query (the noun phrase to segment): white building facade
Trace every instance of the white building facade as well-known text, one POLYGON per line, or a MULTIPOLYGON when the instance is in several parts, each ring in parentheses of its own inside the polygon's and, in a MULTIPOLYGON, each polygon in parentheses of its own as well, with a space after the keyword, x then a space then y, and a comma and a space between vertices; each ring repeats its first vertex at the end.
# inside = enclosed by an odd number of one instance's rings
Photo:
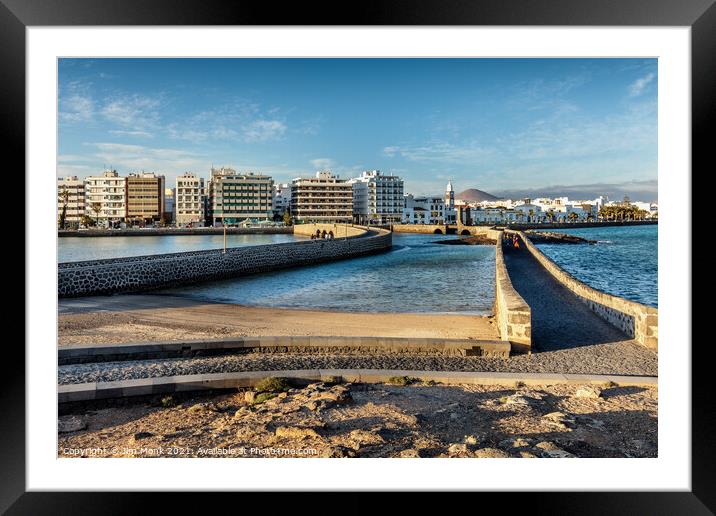
POLYGON ((287 211, 290 215, 291 207, 291 185, 287 183, 278 183, 274 184, 273 193, 273 208, 274 218, 282 218, 287 211))
POLYGON ((404 183, 401 177, 390 175, 383 175, 379 170, 363 171, 359 177, 349 180, 353 190, 353 216, 355 221, 360 224, 392 224, 401 222, 404 205, 404 183))
POLYGON ((58 224, 61 224, 59 219, 64 209, 64 223, 65 227, 77 228, 81 222, 81 218, 85 213, 86 208, 85 201, 85 188, 84 181, 75 176, 69 176, 58 179, 58 198, 57 202, 58 212, 58 224))
POLYGON ((205 187, 204 178, 200 177, 193 173, 187 172, 182 175, 177 177, 175 183, 175 196, 174 201, 175 221, 178 226, 193 225, 203 226, 205 222, 205 187))
POLYGON ((91 176, 84 178, 86 214, 95 220, 99 226, 118 226, 126 217, 127 210, 126 185, 126 178, 118 175, 116 170, 105 170, 102 176, 91 176))
POLYGON ((404 200, 405 204, 403 210, 402 223, 407 224, 445 224, 445 203, 444 198, 436 196, 426 196, 416 197, 410 194, 404 196, 404 200))

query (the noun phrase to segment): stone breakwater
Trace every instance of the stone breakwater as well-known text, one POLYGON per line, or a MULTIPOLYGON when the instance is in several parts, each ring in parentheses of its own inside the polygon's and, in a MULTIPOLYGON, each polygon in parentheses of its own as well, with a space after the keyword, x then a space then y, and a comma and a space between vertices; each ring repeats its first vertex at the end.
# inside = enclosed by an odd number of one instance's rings
POLYGON ((216 280, 269 271, 355 257, 387 251, 392 247, 392 233, 383 229, 361 230, 354 228, 352 237, 329 240, 315 240, 226 249, 225 253, 221 250, 214 250, 78 262, 58 264, 58 297, 71 297, 136 292, 169 287, 198 282, 216 280))
POLYGON ((501 339, 510 342, 515 351, 524 352, 531 352, 532 345, 531 322, 531 308, 514 288, 511 281, 505 264, 502 246, 502 233, 500 232, 496 239, 495 247, 496 253, 496 271, 494 312, 501 339))
POLYGON ((527 249, 538 262, 559 282, 576 295, 578 299, 587 305, 591 311, 635 340, 642 345, 654 351, 658 351, 658 309, 605 293, 588 286, 575 278, 565 271, 546 256, 530 241, 530 235, 520 231, 508 231, 508 233, 514 233, 520 236, 527 249))

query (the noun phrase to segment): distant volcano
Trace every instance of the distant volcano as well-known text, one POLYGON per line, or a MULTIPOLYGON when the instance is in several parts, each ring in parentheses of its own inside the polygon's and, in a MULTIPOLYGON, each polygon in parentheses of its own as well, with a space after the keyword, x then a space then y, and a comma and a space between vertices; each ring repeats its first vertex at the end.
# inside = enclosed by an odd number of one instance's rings
POLYGON ((455 195, 455 200, 460 200, 474 202, 491 201, 495 201, 501 198, 477 189, 470 188, 472 189, 467 189, 455 195))

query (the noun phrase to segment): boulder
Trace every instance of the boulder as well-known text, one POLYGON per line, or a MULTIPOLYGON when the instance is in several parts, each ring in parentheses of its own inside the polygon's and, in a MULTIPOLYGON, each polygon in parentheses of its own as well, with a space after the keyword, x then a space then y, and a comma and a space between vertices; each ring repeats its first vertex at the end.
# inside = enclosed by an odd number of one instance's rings
POLYGON ((599 387, 588 385, 590 386, 583 386, 577 389, 575 393, 574 397, 579 398, 599 399, 602 395, 602 391, 599 387))
POLYGON ((58 423, 58 432, 63 433, 74 432, 86 429, 87 427, 87 422, 86 418, 79 416, 68 416, 59 418, 58 423))
POLYGON ((308 427, 285 426, 281 426, 275 429, 275 436, 280 437, 295 439, 314 438, 320 437, 314 428, 308 427))

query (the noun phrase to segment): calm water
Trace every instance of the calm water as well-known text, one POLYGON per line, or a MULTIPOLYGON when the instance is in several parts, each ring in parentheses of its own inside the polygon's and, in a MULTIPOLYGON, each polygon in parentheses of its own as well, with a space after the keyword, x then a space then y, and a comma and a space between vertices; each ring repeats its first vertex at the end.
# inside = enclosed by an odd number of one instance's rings
POLYGON ((258 306, 368 312, 440 312, 490 314, 494 297, 494 246, 451 246, 435 244, 434 240, 455 236, 394 234, 392 251, 382 254, 259 275, 168 290, 161 293, 189 296, 195 298, 258 306))
POLYGON ((576 278, 597 289, 645 304, 658 307, 658 225, 647 226, 632 226, 613 228, 588 228, 564 230, 554 230, 575 235, 600 242, 594 245, 540 244, 538 248, 576 278))
MULTIPOLYGON (((108 237, 68 237, 58 238, 58 262, 68 262, 112 258, 215 249, 223 249, 223 234, 216 235, 199 235, 187 236, 183 235, 108 237)), ((265 235, 258 234, 254 235, 227 235, 227 247, 236 247, 296 241, 305 237, 294 236, 290 234, 271 234, 265 235)))

